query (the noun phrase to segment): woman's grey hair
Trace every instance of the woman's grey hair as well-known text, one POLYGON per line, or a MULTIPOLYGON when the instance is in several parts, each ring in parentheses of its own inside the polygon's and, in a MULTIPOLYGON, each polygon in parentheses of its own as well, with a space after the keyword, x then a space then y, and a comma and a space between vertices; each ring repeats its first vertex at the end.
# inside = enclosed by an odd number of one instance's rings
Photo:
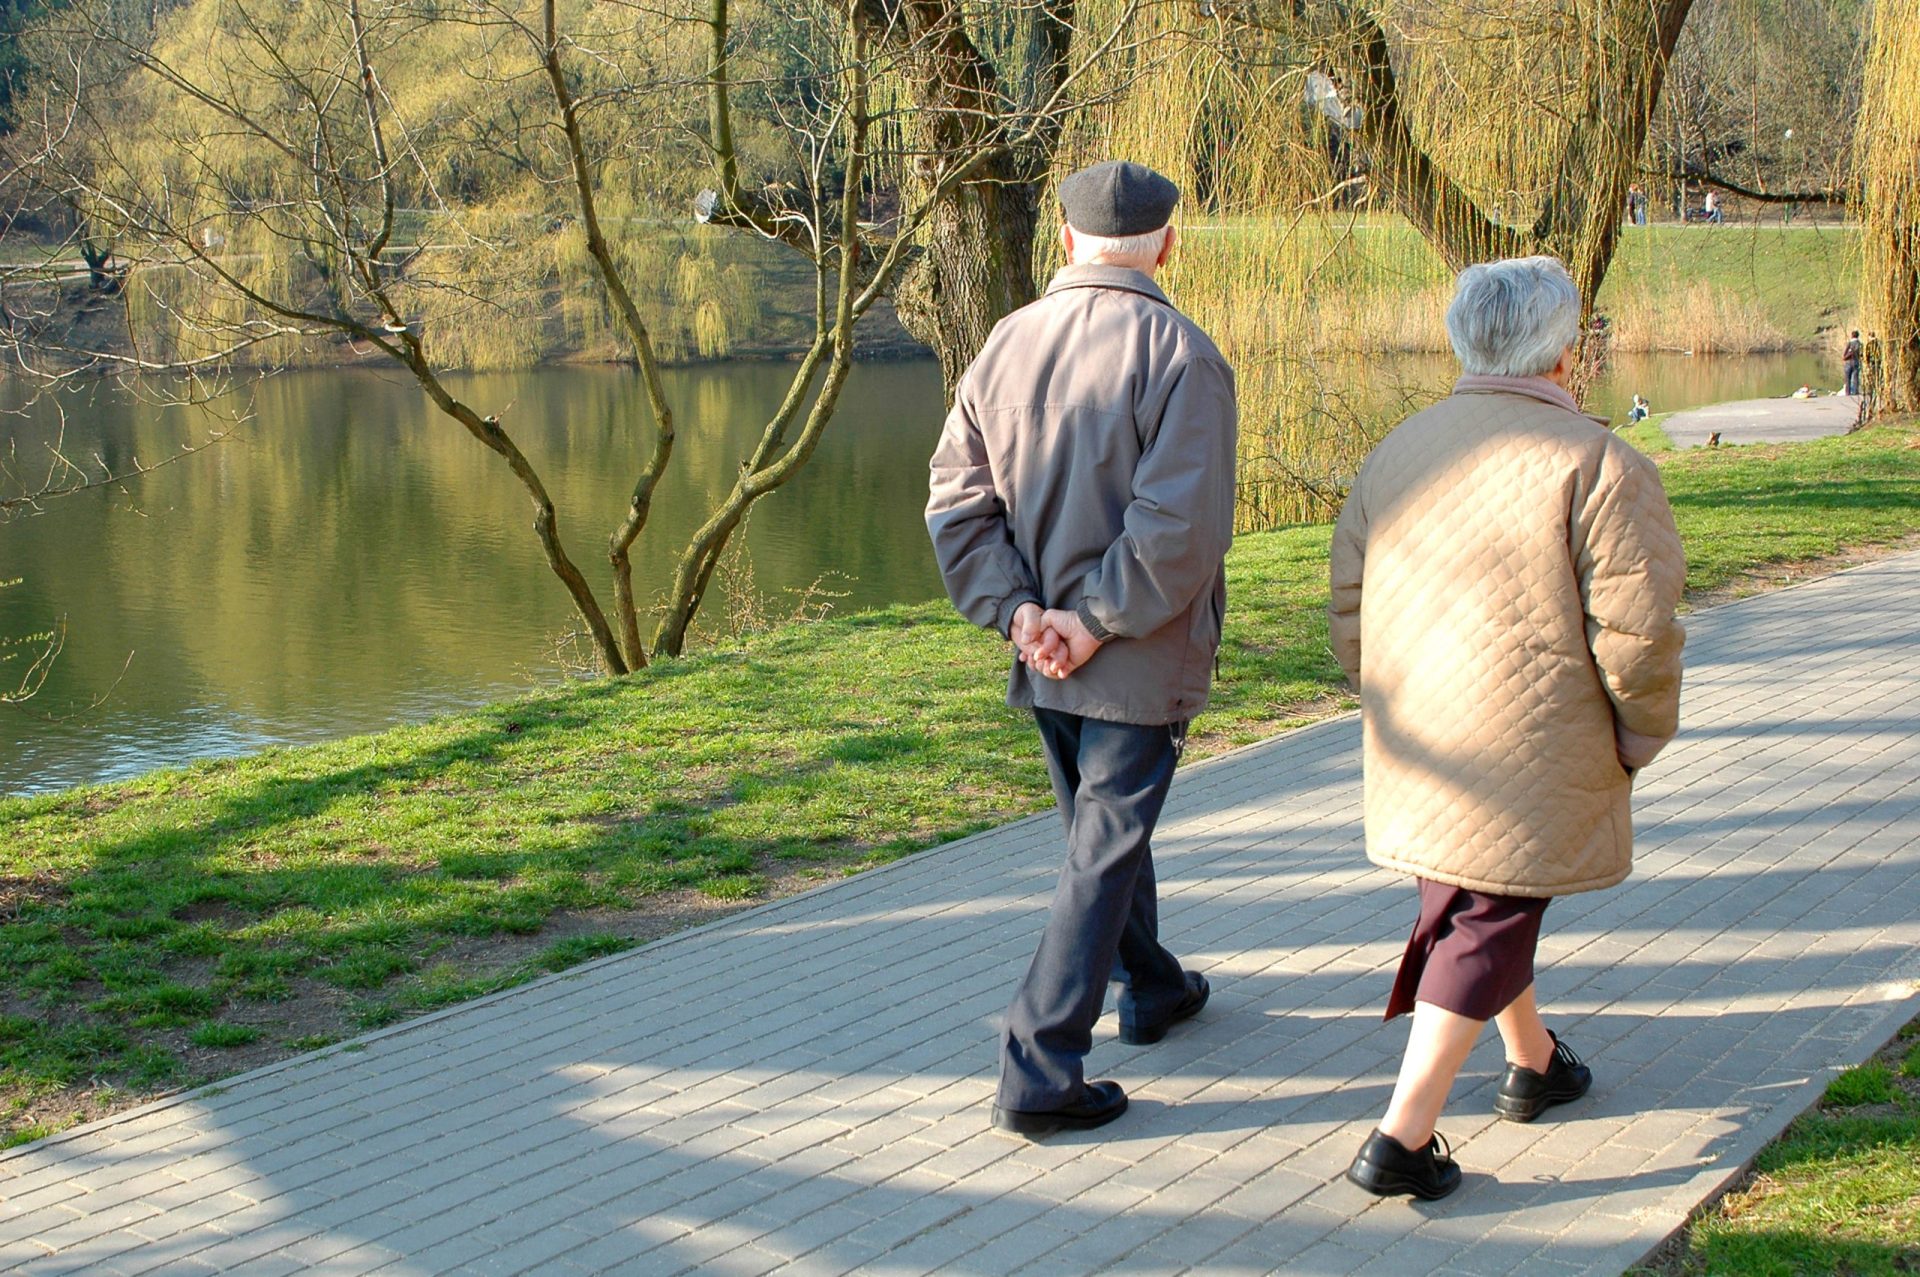
POLYGON ((1552 371, 1561 353, 1579 337, 1580 295, 1565 266, 1552 256, 1532 256, 1471 265, 1459 274, 1455 296, 1446 313, 1447 335, 1465 373, 1482 375, 1537 376, 1552 371))

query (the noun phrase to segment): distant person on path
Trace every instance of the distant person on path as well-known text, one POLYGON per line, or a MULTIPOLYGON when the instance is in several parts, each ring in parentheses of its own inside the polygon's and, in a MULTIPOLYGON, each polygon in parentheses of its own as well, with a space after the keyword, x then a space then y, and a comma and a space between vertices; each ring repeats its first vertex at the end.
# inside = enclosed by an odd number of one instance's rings
POLYGON ((1637 392, 1633 397, 1632 405, 1627 418, 1628 424, 1635 424, 1646 419, 1650 416, 1650 402, 1637 392))
POLYGON ((1637 226, 1646 226, 1648 198, 1639 183, 1630 184, 1627 202, 1627 215, 1630 223, 1637 226))
POLYGON ((960 381, 932 466, 927 522, 948 592, 964 617, 1009 638, 1016 647, 1007 703, 1033 711, 1067 834, 1067 853, 1041 943, 1006 1015, 993 1124, 1028 1136, 1101 1126, 1123 1113, 1127 1097, 1114 1081, 1085 1081, 1084 1064, 1109 980, 1124 972, 1119 1034, 1126 1043, 1152 1043, 1207 1004, 1209 985, 1160 944, 1150 843, 1191 718, 1206 704, 1225 604, 1223 559, 1232 537, 1237 421, 1233 374, 1212 341, 1173 306, 1152 278, 1176 244, 1170 220, 1179 192, 1172 182, 1144 166, 1110 161, 1073 174, 1060 184, 1066 265, 1039 300, 1002 319, 960 381))
POLYGON ((1844 391, 1846 395, 1858 397, 1861 392, 1861 367, 1863 348, 1859 330, 1853 330, 1843 348, 1842 361, 1845 380, 1844 391))
POLYGON ((1534 959, 1543 914, 1551 898, 1613 886, 1630 872, 1630 782, 1676 732, 1684 633, 1674 615, 1685 578, 1682 550, 1656 468, 1597 420, 1583 415, 1564 385, 1576 359, 1580 295, 1560 261, 1536 256, 1471 266, 1461 274, 1445 322, 1463 371, 1450 397, 1401 423, 1364 461, 1336 525, 1331 552, 1331 645, 1362 700, 1365 839, 1370 860, 1418 879, 1419 911, 1385 1014, 1414 1013, 1408 1046, 1388 1110, 1346 1173, 1369 1192, 1439 1198, 1457 1188, 1462 1173, 1434 1127, 1454 1079, 1487 1020, 1496 1021, 1509 1063, 1494 1105, 1501 1117, 1523 1122, 1587 1092, 1592 1074, 1544 1024, 1535 1004, 1534 959))
POLYGON ((1711 224, 1722 224, 1723 218, 1717 191, 1709 189, 1706 194, 1704 202, 1704 213, 1705 221, 1711 224))

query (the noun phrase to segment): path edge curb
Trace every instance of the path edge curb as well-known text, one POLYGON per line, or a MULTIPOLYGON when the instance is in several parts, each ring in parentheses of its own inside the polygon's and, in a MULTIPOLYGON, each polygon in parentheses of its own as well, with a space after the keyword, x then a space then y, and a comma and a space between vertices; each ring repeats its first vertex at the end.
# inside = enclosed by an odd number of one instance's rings
MULTIPOLYGON (((1883 1005, 1882 1016, 1874 1029, 1863 1040, 1875 1043, 1862 1059, 1849 1064, 1824 1065, 1792 1094, 1773 1106, 1760 1120, 1741 1127, 1729 1153, 1740 1158, 1721 1169, 1705 1168, 1712 1177, 1706 1190, 1677 1222, 1655 1236, 1621 1271, 1623 1277, 1646 1263, 1731 1192, 1751 1172, 1760 1153, 1779 1138, 1797 1120, 1814 1109, 1832 1078, 1869 1060, 1895 1038, 1901 1027, 1920 1015, 1920 980, 1909 979, 1906 997, 1883 1005)), ((1643 1228, 1627 1240, 1635 1246, 1652 1234, 1643 1228)))

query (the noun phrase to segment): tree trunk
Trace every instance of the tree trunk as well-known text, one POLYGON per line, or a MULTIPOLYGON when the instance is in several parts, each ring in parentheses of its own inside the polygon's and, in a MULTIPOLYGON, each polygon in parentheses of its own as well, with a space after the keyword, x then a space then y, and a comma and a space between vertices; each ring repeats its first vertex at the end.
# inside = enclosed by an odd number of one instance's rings
POLYGON ((1363 112, 1358 137, 1371 160, 1374 178, 1395 208, 1414 225, 1455 272, 1474 262, 1526 253, 1549 253, 1565 261, 1589 311, 1615 252, 1626 193, 1635 173, 1672 52, 1693 0, 1607 0, 1581 68, 1581 102, 1541 211, 1531 227, 1508 226, 1490 218, 1420 144, 1406 116, 1383 25, 1365 4, 1346 11, 1347 25, 1320 30, 1313 40, 1322 55, 1353 83, 1363 112))
POLYGON ((1920 413, 1920 203, 1908 204, 1906 225, 1893 229, 1886 237, 1884 249, 1885 273, 1875 286, 1881 292, 1871 320, 1880 332, 1874 350, 1878 357, 1871 372, 1874 413, 1886 411, 1920 413))
MULTIPOLYGON (((1016 146, 1012 139, 1019 122, 1010 114, 998 71, 967 34, 961 0, 860 0, 864 18, 881 42, 904 54, 924 168, 908 181, 907 200, 923 197, 938 178, 937 165, 997 147, 975 175, 937 203, 924 240, 925 252, 903 276, 895 294, 896 308, 906 329, 936 350, 950 400, 959 377, 1000 319, 1037 296, 1033 260, 1041 195, 1060 129, 1059 112, 1042 110, 1038 131, 1016 146)), ((1036 101, 1048 102, 1067 77, 1075 11, 1073 0, 1048 0, 1030 13, 1036 101)))
POLYGON ((1660 96, 1670 60, 1693 0, 1612 0, 1605 13, 1605 28, 1594 36, 1582 68, 1582 107, 1564 147, 1553 185, 1531 232, 1535 251, 1555 255, 1566 263, 1590 311, 1617 247, 1626 199, 1646 143, 1654 108, 1660 96))
POLYGON ((926 252, 916 260, 895 291, 896 312, 909 333, 933 348, 938 356, 949 402, 960 376, 999 320, 1037 296, 1033 267, 1040 184, 993 178, 963 185, 952 199, 940 203, 931 219, 926 252))
POLYGON ((83 231, 78 246, 89 272, 89 288, 93 291, 109 295, 117 292, 121 281, 119 275, 112 268, 114 245, 112 239, 96 236, 90 227, 83 231))
POLYGON ((1879 0, 1875 7, 1860 125, 1856 132, 1863 270, 1862 301, 1868 333, 1866 370, 1872 411, 1920 412, 1920 86, 1920 43, 1912 33, 1920 23, 1920 0, 1879 0))

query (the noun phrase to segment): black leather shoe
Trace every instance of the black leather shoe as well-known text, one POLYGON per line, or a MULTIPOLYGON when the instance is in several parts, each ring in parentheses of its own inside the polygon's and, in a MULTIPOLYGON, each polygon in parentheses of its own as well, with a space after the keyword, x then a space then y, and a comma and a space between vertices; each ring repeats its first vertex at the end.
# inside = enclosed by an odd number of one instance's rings
POLYGON ((1554 1052, 1548 1068, 1543 1074, 1515 1064, 1509 1064, 1495 1100, 1496 1113, 1505 1119, 1523 1123, 1532 1121, 1549 1107, 1577 1099, 1587 1093, 1592 1081, 1591 1071, 1568 1047, 1549 1031, 1554 1043, 1554 1052))
POLYGON ((1013 1110, 994 1105, 992 1111, 992 1125, 996 1128, 1032 1137, 1042 1136, 1062 1130, 1080 1130, 1096 1128, 1114 1120, 1125 1112, 1128 1102, 1123 1089, 1114 1081, 1098 1081, 1086 1084, 1079 1098, 1066 1106, 1048 1110, 1013 1110))
POLYGON ((1371 1134, 1346 1172, 1347 1179, 1369 1192, 1381 1196, 1409 1193, 1426 1200, 1437 1200, 1453 1192, 1462 1183, 1462 1173, 1443 1138, 1436 1132, 1423 1148, 1413 1152, 1376 1128, 1371 1134))
POLYGON ((1210 995, 1210 987, 1205 977, 1197 972, 1185 971, 1186 992, 1180 1001, 1168 1015, 1152 1021, 1141 1019, 1134 1014, 1130 996, 1122 997, 1119 1009, 1119 1040, 1125 1044, 1142 1045, 1155 1043, 1163 1039, 1174 1024, 1193 1017, 1206 1005, 1210 995))

